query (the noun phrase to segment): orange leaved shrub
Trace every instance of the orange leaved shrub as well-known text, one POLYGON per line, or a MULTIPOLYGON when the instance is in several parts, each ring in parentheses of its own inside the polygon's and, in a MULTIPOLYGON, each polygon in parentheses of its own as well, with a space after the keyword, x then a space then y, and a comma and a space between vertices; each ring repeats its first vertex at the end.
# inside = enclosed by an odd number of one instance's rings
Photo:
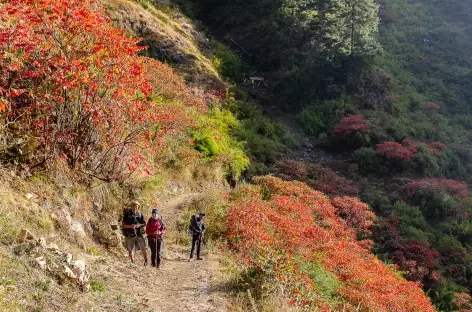
POLYGON ((245 265, 258 269, 269 274, 284 285, 287 296, 291 297, 290 304, 298 304, 327 311, 334 309, 354 311, 359 307, 363 311, 435 311, 430 301, 421 289, 420 284, 406 281, 403 277, 393 272, 370 252, 371 240, 358 240, 359 231, 367 234, 376 216, 358 198, 340 197, 332 199, 300 182, 286 182, 271 176, 255 178, 255 186, 245 186, 241 192, 245 196, 235 196, 227 216, 228 224, 227 234, 230 246, 236 251, 245 265), (300 268, 300 263, 317 263, 336 278, 340 285, 335 295, 342 299, 336 301, 328 300, 319 293, 316 282, 300 268))

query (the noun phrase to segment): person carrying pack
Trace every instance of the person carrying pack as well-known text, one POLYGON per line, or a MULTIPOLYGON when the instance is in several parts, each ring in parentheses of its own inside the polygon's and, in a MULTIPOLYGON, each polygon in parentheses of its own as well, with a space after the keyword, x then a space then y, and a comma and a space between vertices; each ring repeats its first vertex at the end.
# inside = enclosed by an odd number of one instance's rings
POLYGON ((140 202, 133 200, 130 204, 130 206, 124 209, 123 214, 121 221, 122 231, 125 237, 125 244, 128 251, 131 262, 134 263, 135 259, 135 248, 141 250, 144 260, 144 265, 147 266, 148 262, 145 240, 144 236, 145 230, 146 222, 142 213, 138 210, 140 206, 140 202))
POLYGON ((192 237, 192 246, 190 254, 190 259, 188 260, 192 262, 195 249, 196 249, 197 256, 197 260, 203 260, 200 256, 201 244, 205 230, 205 225, 203 221, 205 214, 204 212, 201 212, 197 215, 193 215, 190 220, 189 229, 189 231, 192 237))
POLYGON ((158 217, 158 209, 152 209, 152 217, 148 221, 146 227, 146 232, 148 239, 148 243, 151 250, 151 262, 153 267, 160 268, 161 260, 161 249, 163 241, 163 236, 166 230, 165 225, 161 218, 158 217))

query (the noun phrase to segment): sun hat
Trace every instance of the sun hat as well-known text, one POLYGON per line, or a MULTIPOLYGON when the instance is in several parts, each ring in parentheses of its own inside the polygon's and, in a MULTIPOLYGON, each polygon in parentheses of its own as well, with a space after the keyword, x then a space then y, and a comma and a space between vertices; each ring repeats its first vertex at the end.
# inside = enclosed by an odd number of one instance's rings
POLYGON ((130 206, 137 205, 139 207, 142 205, 136 200, 132 200, 130 204, 130 206))

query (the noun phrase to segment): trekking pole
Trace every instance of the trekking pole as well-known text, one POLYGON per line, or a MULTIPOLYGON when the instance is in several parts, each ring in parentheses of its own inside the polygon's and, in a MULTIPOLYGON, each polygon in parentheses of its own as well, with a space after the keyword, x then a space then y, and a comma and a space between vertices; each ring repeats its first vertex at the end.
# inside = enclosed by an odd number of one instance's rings
MULTIPOLYGON (((160 265, 162 266, 164 262, 163 260, 164 260, 163 252, 164 248, 164 235, 162 231, 164 227, 163 217, 161 214, 160 218, 161 222, 161 247, 159 251, 159 254, 161 263, 160 265)), ((157 247, 157 239, 156 241, 156 249, 157 247)))
MULTIPOLYGON (((155 238, 154 236, 155 245, 156 243, 155 249, 156 247, 155 251, 156 249, 156 257, 157 255, 157 234, 155 238)), ((162 265, 162 261, 161 252, 159 249, 159 258, 161 261, 159 264, 160 267, 162 265)))

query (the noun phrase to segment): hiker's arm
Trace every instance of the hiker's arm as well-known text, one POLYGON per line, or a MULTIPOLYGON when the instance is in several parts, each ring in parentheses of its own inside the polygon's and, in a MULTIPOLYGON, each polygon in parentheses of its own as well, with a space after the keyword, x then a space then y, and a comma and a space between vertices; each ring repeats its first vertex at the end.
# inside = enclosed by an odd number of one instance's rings
POLYGON ((132 229, 136 228, 136 225, 132 224, 134 225, 130 225, 126 224, 125 223, 123 220, 121 224, 122 228, 127 229, 132 229))

